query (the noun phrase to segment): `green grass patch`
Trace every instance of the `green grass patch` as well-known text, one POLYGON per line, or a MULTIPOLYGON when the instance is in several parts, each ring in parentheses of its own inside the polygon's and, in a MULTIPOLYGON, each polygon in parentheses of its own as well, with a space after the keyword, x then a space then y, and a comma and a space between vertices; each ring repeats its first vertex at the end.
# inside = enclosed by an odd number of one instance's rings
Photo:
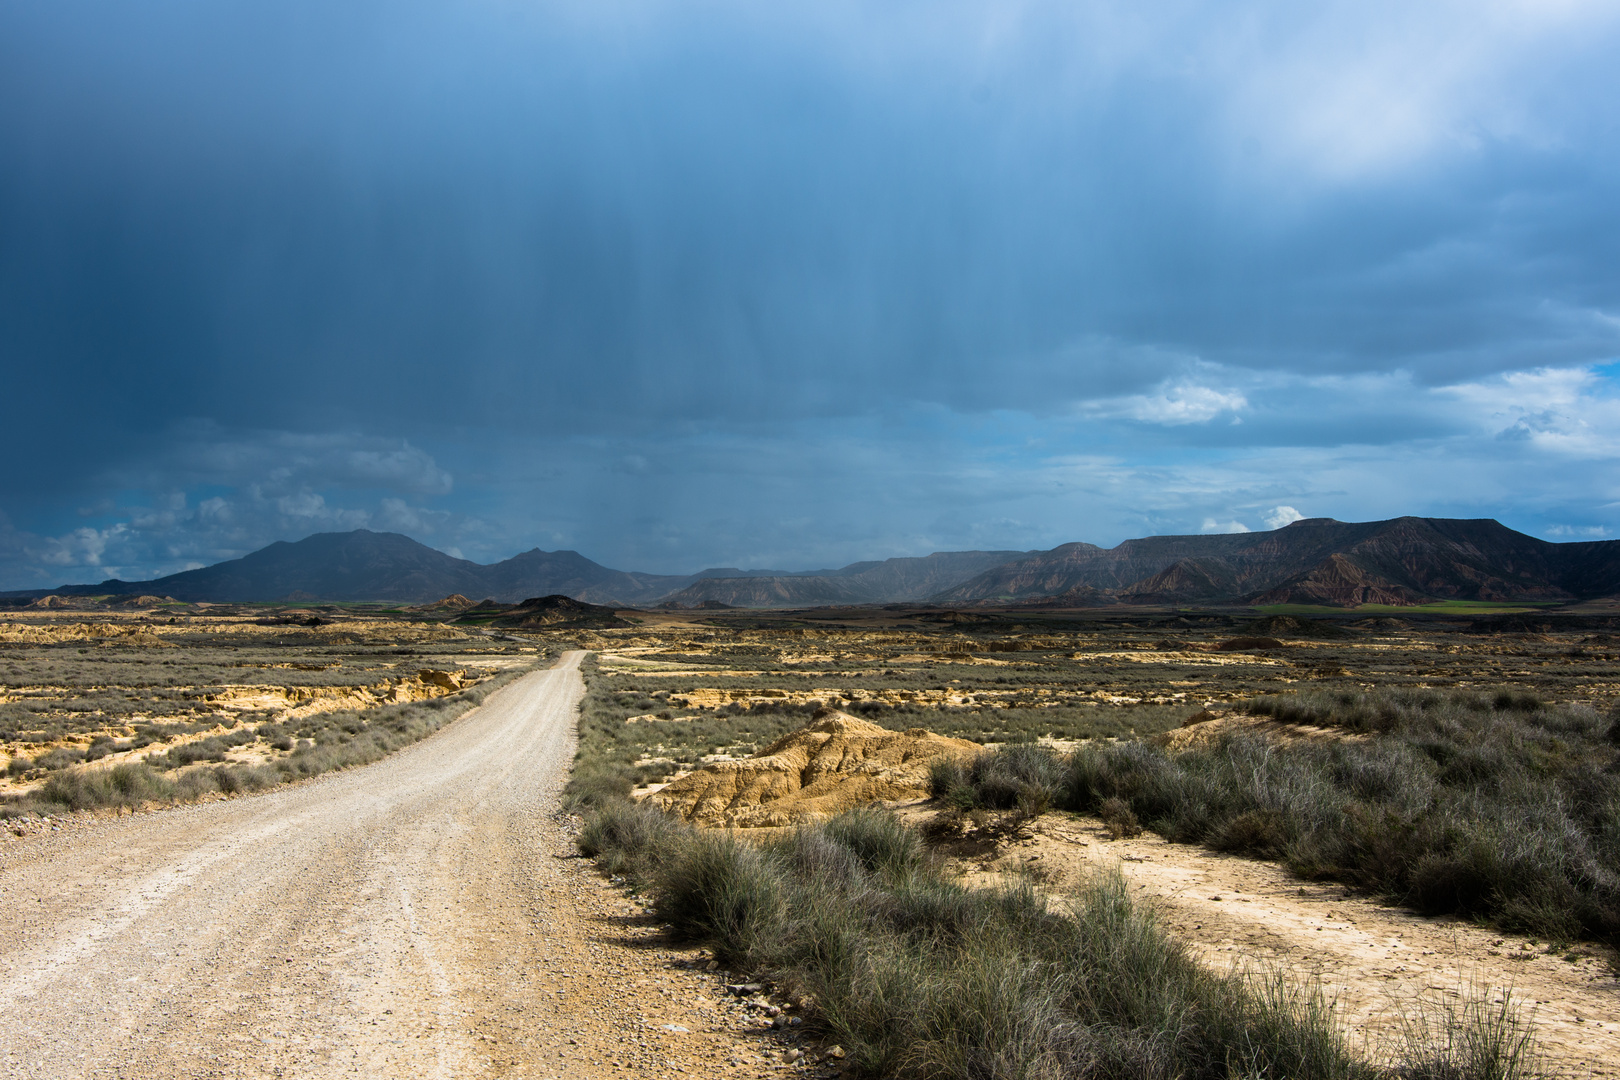
POLYGON ((1361 615, 1441 614, 1472 615, 1522 613, 1561 606, 1561 602, 1516 602, 1512 603, 1453 600, 1414 605, 1396 605, 1368 604, 1346 607, 1323 605, 1289 604, 1257 605, 1249 609, 1267 615, 1343 615, 1350 613, 1361 615))

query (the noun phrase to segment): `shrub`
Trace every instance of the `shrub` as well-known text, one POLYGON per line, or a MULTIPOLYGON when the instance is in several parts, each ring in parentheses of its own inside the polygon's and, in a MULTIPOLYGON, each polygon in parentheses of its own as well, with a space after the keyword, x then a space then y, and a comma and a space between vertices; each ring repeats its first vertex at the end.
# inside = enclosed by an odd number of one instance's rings
POLYGON ((1153 909, 1136 901, 1118 871, 1099 874, 1082 885, 1064 906, 1053 906, 1028 888, 971 891, 913 857, 914 846, 898 839, 896 818, 884 809, 863 809, 756 847, 729 834, 700 833, 671 818, 657 824, 644 807, 594 815, 587 843, 601 861, 616 852, 628 864, 661 863, 651 876, 655 908, 679 937, 712 945, 718 957, 743 972, 769 976, 784 989, 814 1003, 810 1018, 826 1039, 843 1045, 857 1074, 963 1080, 990 1078, 1134 1077, 1227 1080, 1233 1075, 1311 1080, 1370 1080, 1379 1073, 1350 1052, 1327 1003, 1313 986, 1294 991, 1279 979, 1219 975, 1203 967, 1164 930, 1153 909))
POLYGON ((1620 931, 1620 761, 1601 716, 1580 708, 1555 709, 1528 695, 1503 693, 1489 697, 1423 692, 1304 694, 1255 700, 1252 711, 1291 722, 1376 733, 1375 739, 1281 743, 1251 734, 1226 734, 1213 743, 1173 755, 1142 744, 1085 745, 1070 758, 1063 806, 1119 817, 1119 804, 1171 839, 1281 859, 1300 875, 1346 880, 1428 913, 1453 912, 1490 918, 1504 927, 1564 941, 1582 934, 1613 940, 1620 931))
POLYGON ((85 760, 85 752, 80 749, 59 746, 38 757, 33 763, 34 768, 49 770, 62 769, 85 760))
POLYGON ((1064 779, 1064 765, 1052 750, 1036 744, 1014 744, 977 757, 970 766, 969 781, 979 805, 996 809, 1017 809, 1027 816, 1034 816, 1050 808, 1060 792, 1064 779))
POLYGON ((1098 814, 1109 828, 1114 839, 1137 836, 1143 831, 1139 821, 1127 802, 1117 797, 1112 797, 1103 801, 1098 810, 1098 814))
POLYGON ((963 809, 969 809, 977 806, 977 796, 972 787, 969 770, 966 764, 955 758, 940 758, 930 763, 929 776, 930 794, 963 809))
POLYGON ((563 795, 563 807, 573 813, 611 805, 626 800, 635 786, 631 768, 626 765, 597 761, 577 764, 563 795))
POLYGON ((576 843, 583 854, 597 858, 600 865, 610 873, 624 875, 641 882, 660 869, 665 861, 676 856, 686 835, 678 822, 653 807, 622 800, 603 803, 588 816, 576 843))
POLYGON ((777 860, 764 850, 725 834, 699 833, 677 847, 655 871, 656 912, 682 937, 712 942, 720 957, 743 961, 762 947, 774 924, 780 923, 787 900, 777 860))
POLYGON ((137 806, 144 803, 165 801, 174 794, 175 786, 159 772, 143 764, 122 763, 110 769, 77 769, 58 772, 49 777, 36 796, 40 802, 59 804, 73 810, 88 809, 105 806, 137 806))
MULTIPOLYGON (((420 703, 386 705, 370 711, 363 730, 352 737, 345 731, 341 742, 332 735, 341 730, 342 716, 332 719, 332 728, 323 730, 322 742, 277 737, 271 745, 294 752, 266 766, 204 765, 198 763, 223 762, 228 748, 254 740, 255 729, 239 724, 234 730, 149 755, 145 762, 121 764, 110 769, 61 768, 37 791, 7 799, 12 808, 49 803, 77 810, 190 800, 212 792, 246 793, 331 770, 366 764, 437 730, 481 701, 491 690, 524 674, 522 670, 511 670, 466 691, 420 703), (181 770, 170 779, 159 770, 181 770)), ((215 723, 211 720, 187 725, 142 724, 134 747, 175 734, 207 729, 215 723)), ((58 749, 67 758, 84 752, 58 749)))
POLYGON ((923 862, 923 849, 915 833, 908 829, 893 813, 882 807, 874 805, 860 808, 841 814, 825 824, 818 833, 834 845, 849 851, 864 869, 889 879, 898 879, 917 870, 923 862))

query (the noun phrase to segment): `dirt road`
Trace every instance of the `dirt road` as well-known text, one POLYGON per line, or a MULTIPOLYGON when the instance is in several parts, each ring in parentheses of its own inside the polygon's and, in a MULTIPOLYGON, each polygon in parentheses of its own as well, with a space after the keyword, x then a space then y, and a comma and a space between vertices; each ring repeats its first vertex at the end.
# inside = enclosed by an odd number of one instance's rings
POLYGON ((692 1075, 695 1062, 751 1073, 756 1051, 712 998, 714 977, 688 974, 632 906, 577 862, 554 811, 574 748, 573 711, 584 689, 574 652, 552 669, 528 674, 440 733, 373 765, 258 796, 97 822, 7 844, 0 859, 0 1075, 24 1077, 408 1077, 692 1075))

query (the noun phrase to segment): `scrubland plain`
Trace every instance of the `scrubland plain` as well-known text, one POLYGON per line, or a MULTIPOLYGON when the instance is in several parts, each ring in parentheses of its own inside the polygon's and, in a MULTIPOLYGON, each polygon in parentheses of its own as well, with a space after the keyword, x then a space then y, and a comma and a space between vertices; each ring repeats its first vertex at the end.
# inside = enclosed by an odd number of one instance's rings
POLYGON ((219 605, 167 605, 154 611, 57 611, 14 613, 0 622, 0 813, 16 814, 138 805, 253 790, 374 759, 432 732, 482 699, 490 689, 545 657, 545 645, 361 609, 289 609, 219 605))
POLYGON ((1616 1043, 1614 945, 1620 894, 1616 640, 1603 622, 1517 616, 1491 620, 1077 613, 821 612, 768 621, 740 613, 603 634, 583 713, 581 753, 567 797, 588 815, 582 845, 610 871, 640 885, 679 935, 714 946, 737 969, 814 1003, 815 1031, 862 1074, 905 1076, 1496 1076, 1605 1072, 1616 1043), (935 767, 933 798, 886 814, 867 810, 792 831, 699 830, 631 802, 700 767, 752 754, 829 708, 899 731, 919 727, 980 742, 983 754, 935 767), (1324 882, 1355 909, 1359 935, 1428 944, 1382 966, 1282 928, 1323 901, 1324 882), (1265 922, 1201 915, 1237 883, 1267 900, 1265 922))
MULTIPOLYGON (((665 937, 673 963, 735 1004, 702 1039, 733 1076, 795 1072, 899 1077, 1284 1076, 1503 1077, 1605 1073, 1620 1050, 1616 974, 1620 649, 1607 616, 1263 616, 1241 612, 844 610, 620 612, 627 629, 494 630, 454 625, 455 611, 382 611, 353 605, 316 611, 265 607, 17 614, 0 627, 9 813, 15 833, 35 832, 40 815, 212 799, 371 760, 442 727, 505 678, 569 648, 588 649, 577 758, 561 800, 582 848, 665 937), (704 768, 744 760, 819 719, 966 739, 959 757, 935 763, 918 798, 781 829, 704 829, 654 809, 648 797, 704 768)), ((681 1020, 660 1029, 659 1071, 718 1067, 682 1050, 681 1020)), ((624 986, 615 1000, 627 1016, 662 1005, 624 986)), ((580 1076, 612 1063, 580 1058, 580 1076)))

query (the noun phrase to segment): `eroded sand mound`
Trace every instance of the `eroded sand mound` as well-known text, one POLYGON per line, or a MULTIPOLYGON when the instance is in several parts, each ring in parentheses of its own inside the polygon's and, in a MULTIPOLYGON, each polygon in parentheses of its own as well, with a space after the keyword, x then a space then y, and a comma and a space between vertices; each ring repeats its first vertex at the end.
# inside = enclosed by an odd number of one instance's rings
POLYGON ((1250 733, 1285 743, 1302 741, 1361 741, 1368 737, 1363 733, 1346 732, 1342 729, 1283 722, 1267 716, 1235 712, 1216 712, 1202 710, 1185 720, 1181 728, 1153 736, 1148 741, 1173 753, 1214 746, 1223 736, 1250 733))
POLYGON ((698 826, 744 828, 779 827, 828 818, 852 807, 877 800, 905 800, 929 795, 929 765, 942 758, 969 758, 983 750, 976 742, 939 736, 919 727, 898 733, 834 710, 823 709, 807 727, 787 735, 752 758, 711 764, 673 783, 649 798, 652 803, 698 826))
POLYGON ((104 644, 131 645, 165 648, 175 647, 153 631, 141 626, 120 625, 103 622, 92 622, 41 626, 0 622, 0 642, 9 642, 51 644, 68 641, 99 641, 104 644))
POLYGON ((417 607, 411 610, 428 612, 435 611, 464 611, 475 606, 473 601, 461 594, 455 593, 447 596, 438 601, 417 607))

